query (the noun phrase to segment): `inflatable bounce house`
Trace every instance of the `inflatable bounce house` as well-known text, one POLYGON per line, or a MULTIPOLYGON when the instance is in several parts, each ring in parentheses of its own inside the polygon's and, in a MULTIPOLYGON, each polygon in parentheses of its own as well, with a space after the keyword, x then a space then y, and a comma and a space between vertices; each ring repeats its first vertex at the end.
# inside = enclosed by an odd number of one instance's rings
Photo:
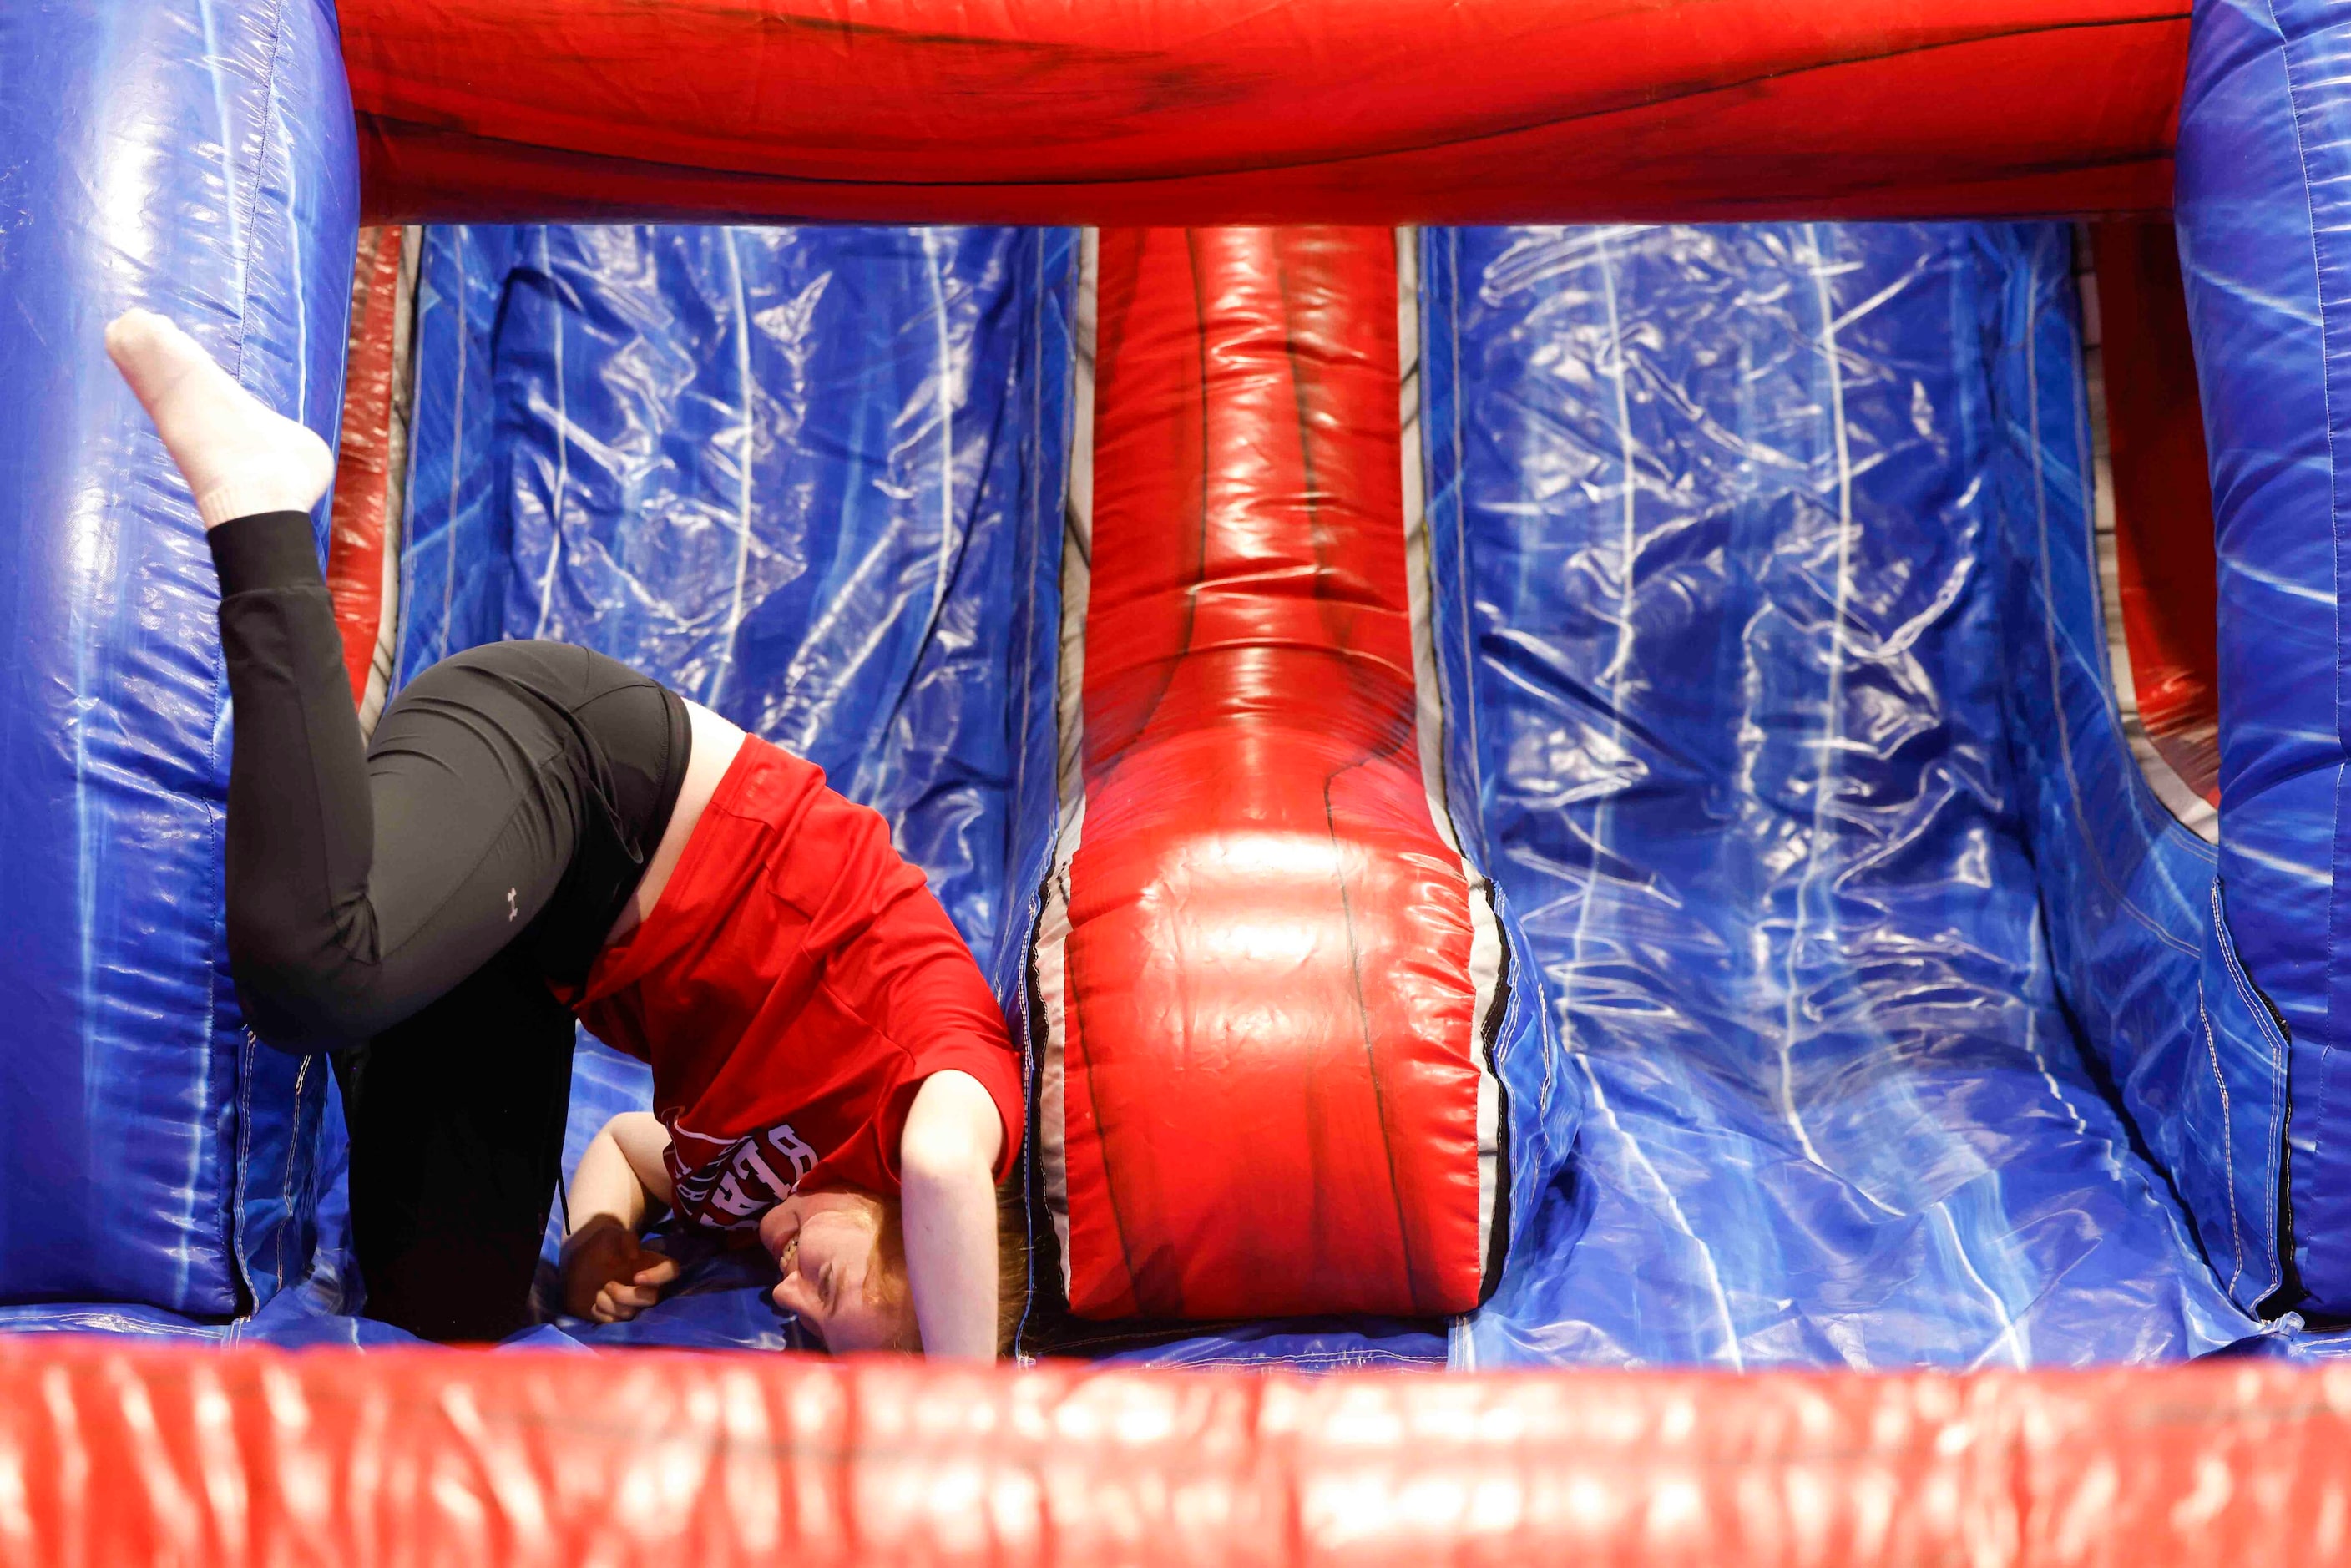
MULTIPOLYGON (((2341 1560, 2350 1497, 2351 1027, 2351 15, 2312 0, 16 0, 0 30, 0 1557, 21 1562, 2035 1562, 2341 1560), (810 1354, 753 1252, 708 1256, 634 1322, 545 1322, 495 1349, 428 1347, 366 1316, 351 1265, 336 1064, 266 1049, 243 1025, 223 954, 223 817, 231 723, 204 541, 188 495, 100 343, 132 305, 182 322, 256 394, 340 444, 338 485, 316 522, 361 718, 443 654, 507 637, 591 645, 805 757, 886 819, 989 975, 1029 1063, 1029 1137, 1007 1204, 1029 1246, 1017 1363, 990 1370, 810 1354)), ((583 1035, 573 1061, 569 1149, 650 1092, 643 1065, 583 1035)))

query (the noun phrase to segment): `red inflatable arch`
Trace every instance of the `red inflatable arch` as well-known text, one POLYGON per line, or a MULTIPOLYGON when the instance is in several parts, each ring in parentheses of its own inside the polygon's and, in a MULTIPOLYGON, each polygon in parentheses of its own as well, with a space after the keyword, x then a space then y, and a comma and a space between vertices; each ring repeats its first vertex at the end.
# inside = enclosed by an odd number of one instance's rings
POLYGON ((1249 5, 1228 0, 1001 0, 985 6, 935 0, 344 0, 339 10, 363 150, 366 207, 375 220, 741 218, 1071 224, 1581 221, 2168 212, 2173 131, 2186 60, 2188 0, 1707 0, 1628 5, 1611 0, 1296 0, 1249 5))

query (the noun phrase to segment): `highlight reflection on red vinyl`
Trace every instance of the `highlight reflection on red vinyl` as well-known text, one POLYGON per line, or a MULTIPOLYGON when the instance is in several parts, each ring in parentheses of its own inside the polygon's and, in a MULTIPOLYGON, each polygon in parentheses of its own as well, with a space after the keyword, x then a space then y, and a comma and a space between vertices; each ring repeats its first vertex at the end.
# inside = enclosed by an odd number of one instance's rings
POLYGON ((2168 223, 2107 222, 2091 225, 2097 287, 2116 516, 2119 596, 2140 721, 2157 751, 2189 788, 2219 805, 2218 589, 2211 491, 2195 363, 2175 234, 2168 223))
POLYGON ((981 7, 935 0, 340 0, 341 31, 359 125, 370 221, 715 218, 1045 223, 1509 222, 1869 217, 2168 210, 2189 0, 1698 0, 1629 5, 1611 0, 1000 0, 981 7))
POLYGON ((2187 1568, 2337 1562, 2351 1495, 2351 1366, 2242 1358, 2178 1367, 1970 1374, 1641 1370, 1435 1376, 1359 1370, 1311 1378, 1282 1368, 1203 1372, 1058 1364, 1025 1370, 942 1365, 903 1357, 313 1349, 299 1354, 68 1334, 0 1337, 0 1557, 32 1564, 566 1566, 989 1563, 994 1568, 1721 1568, 1725 1564, 2187 1568))
POLYGON ((379 636, 382 604, 396 354, 397 304, 403 235, 398 228, 366 228, 360 232, 354 277, 351 325, 325 578, 334 606, 355 703, 365 698, 379 636))
POLYGON ((1388 229, 1103 230, 1100 243, 1091 581, 1083 648, 1084 820, 1071 871, 1064 1008, 1071 1305, 1081 1316, 1256 1317, 1332 1311, 1439 1313, 1474 1306, 1481 1282, 1472 889, 1432 817, 1421 773, 1403 526, 1395 236, 1388 229))

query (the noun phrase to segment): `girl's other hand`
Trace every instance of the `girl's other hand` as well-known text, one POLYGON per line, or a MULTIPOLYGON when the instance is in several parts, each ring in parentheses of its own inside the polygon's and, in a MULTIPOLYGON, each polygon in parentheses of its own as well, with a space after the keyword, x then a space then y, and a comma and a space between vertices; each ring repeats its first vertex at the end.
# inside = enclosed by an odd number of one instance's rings
POLYGON ((606 1323, 629 1321, 658 1301, 662 1288, 679 1277, 679 1264, 658 1249, 641 1242, 634 1234, 607 1215, 593 1216, 563 1244, 560 1263, 564 1311, 571 1315, 606 1323))

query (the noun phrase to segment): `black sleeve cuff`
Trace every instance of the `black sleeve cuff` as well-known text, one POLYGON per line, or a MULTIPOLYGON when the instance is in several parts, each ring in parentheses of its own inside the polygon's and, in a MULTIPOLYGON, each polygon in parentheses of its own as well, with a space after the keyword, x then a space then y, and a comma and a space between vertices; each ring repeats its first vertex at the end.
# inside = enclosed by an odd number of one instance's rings
POLYGON ((257 590, 324 586, 310 517, 304 512, 277 511, 235 518, 207 530, 206 538, 214 561, 223 597, 257 590))

